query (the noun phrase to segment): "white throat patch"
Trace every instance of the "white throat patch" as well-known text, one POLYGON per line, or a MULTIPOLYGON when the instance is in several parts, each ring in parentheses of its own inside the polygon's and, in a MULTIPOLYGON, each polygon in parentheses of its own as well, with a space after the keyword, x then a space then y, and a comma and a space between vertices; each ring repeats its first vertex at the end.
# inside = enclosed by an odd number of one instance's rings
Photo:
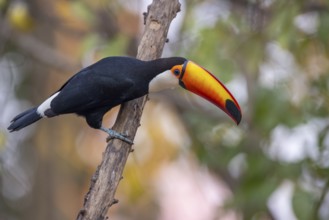
POLYGON ((172 89, 178 86, 179 85, 178 80, 171 72, 172 71, 168 70, 159 74, 154 78, 150 81, 149 86, 149 93, 157 92, 168 89, 172 89))

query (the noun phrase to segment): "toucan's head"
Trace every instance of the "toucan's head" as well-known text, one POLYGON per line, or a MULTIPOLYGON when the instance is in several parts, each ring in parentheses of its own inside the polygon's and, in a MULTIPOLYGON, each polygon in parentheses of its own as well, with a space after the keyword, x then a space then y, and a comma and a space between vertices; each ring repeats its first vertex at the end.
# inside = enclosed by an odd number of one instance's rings
POLYGON ((225 86, 213 75, 207 70, 191 61, 185 60, 183 63, 172 66, 169 71, 166 71, 158 75, 151 81, 150 86, 150 92, 157 91, 170 87, 177 85, 179 85, 187 90, 192 92, 204 98, 217 106, 230 116, 238 125, 241 120, 241 110, 238 103, 233 96, 225 86))

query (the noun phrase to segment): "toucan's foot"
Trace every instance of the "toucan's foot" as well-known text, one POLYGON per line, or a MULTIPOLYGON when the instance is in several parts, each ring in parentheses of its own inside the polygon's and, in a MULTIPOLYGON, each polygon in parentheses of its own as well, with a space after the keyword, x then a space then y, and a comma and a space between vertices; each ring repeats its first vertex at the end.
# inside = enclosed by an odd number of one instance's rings
POLYGON ((114 130, 102 127, 100 129, 105 132, 109 135, 106 140, 108 142, 113 139, 119 139, 129 144, 133 144, 133 143, 128 137, 127 139, 127 135, 122 134, 115 131, 114 130))

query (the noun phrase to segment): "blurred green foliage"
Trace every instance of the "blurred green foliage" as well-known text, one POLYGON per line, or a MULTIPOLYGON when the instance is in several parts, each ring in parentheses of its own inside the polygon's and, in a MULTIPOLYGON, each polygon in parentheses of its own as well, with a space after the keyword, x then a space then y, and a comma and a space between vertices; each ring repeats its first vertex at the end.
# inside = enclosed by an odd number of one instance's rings
MULTIPOLYGON (((285 180, 291 180, 294 184, 293 209, 298 219, 328 219, 329 217, 319 212, 321 206, 329 206, 328 201, 321 198, 328 195, 328 188, 321 185, 317 185, 317 181, 328 181, 328 164, 324 165, 318 164, 320 156, 328 151, 328 104, 329 84, 328 27, 328 4, 321 1, 310 2, 296 1, 275 1, 266 7, 259 3, 244 1, 231 1, 230 15, 225 19, 218 19, 214 27, 201 28, 197 34, 196 43, 188 51, 184 50, 189 56, 213 70, 220 70, 221 74, 217 76, 225 81, 229 81, 238 74, 242 74, 246 80, 247 84, 247 92, 248 99, 242 105, 244 120, 240 128, 243 132, 240 141, 233 146, 225 146, 221 140, 216 139, 216 143, 208 143, 209 131, 215 125, 213 119, 206 120, 202 114, 192 114, 186 115, 185 120, 189 126, 194 145, 193 149, 201 160, 213 169, 230 184, 234 194, 233 200, 229 207, 240 210, 243 214, 243 219, 257 219, 258 213, 267 213, 268 218, 275 218, 268 209, 267 202, 274 190, 285 180), (318 159, 305 155, 304 159, 290 162, 283 162, 278 156, 274 160, 265 153, 271 145, 273 131, 278 125, 283 125, 293 128, 303 125, 316 118, 322 120, 326 128, 315 134, 318 144, 311 147, 320 149, 318 159), (272 62, 266 47, 269 43, 274 43, 291 55, 296 68, 285 70, 289 76, 278 82, 272 87, 266 87, 260 83, 260 66, 265 62, 272 62), (307 33, 296 26, 296 17, 301 15, 312 15, 316 17, 317 27, 315 33, 307 33), (242 174, 237 178, 231 179, 228 168, 230 161, 244 151, 245 159, 242 174), (297 78, 305 78, 306 86, 301 85, 294 89, 292 85, 297 78), (292 97, 300 92, 304 93, 296 103, 292 97), (312 175, 311 181, 305 181, 305 176, 312 175), (291 76, 289 71, 294 72, 291 76)), ((277 63, 278 68, 285 68, 284 63, 277 63)), ((201 1, 196 3, 196 7, 205 2, 201 1)), ((187 26, 184 32, 188 32, 191 27, 187 26)), ((192 12, 196 8, 188 7, 192 12)))

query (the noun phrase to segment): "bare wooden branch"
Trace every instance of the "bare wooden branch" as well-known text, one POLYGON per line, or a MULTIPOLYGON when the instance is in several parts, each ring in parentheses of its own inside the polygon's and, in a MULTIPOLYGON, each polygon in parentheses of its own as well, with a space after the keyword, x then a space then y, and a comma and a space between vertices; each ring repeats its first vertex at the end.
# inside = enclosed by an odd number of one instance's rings
MULTIPOLYGON (((78 213, 77 220, 100 220, 105 219, 110 206, 118 202, 114 197, 118 184, 122 176, 123 171, 126 161, 131 150, 131 145, 119 140, 111 140, 108 144, 103 156, 103 159, 92 179, 90 188, 85 198, 83 209, 78 213)), ((152 60, 160 57, 167 38, 167 33, 172 20, 180 9, 180 3, 176 0, 153 0, 152 4, 148 7, 147 13, 144 13, 145 23, 145 30, 138 48, 138 53, 137 58, 144 60, 152 60)), ((120 111, 113 129, 117 131, 128 135, 130 139, 134 139, 137 129, 140 125, 140 120, 147 98, 146 96, 129 102, 122 105, 120 111)))

